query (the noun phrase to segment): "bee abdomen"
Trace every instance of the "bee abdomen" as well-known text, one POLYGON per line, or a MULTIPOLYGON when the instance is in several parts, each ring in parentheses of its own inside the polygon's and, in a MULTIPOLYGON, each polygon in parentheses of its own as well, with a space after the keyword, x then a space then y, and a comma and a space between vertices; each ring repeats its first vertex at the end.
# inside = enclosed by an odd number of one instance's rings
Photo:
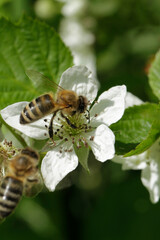
POLYGON ((52 94, 45 94, 35 99, 26 106, 23 110, 20 116, 20 122, 21 124, 25 124, 30 123, 36 121, 46 115, 50 114, 55 107, 54 101, 51 95, 52 94))
POLYGON ((11 214, 14 209, 17 205, 22 195, 23 187, 23 183, 20 181, 11 177, 6 177, 3 181, 0 188, 0 219, 2 219, 6 217, 10 214, 11 214))

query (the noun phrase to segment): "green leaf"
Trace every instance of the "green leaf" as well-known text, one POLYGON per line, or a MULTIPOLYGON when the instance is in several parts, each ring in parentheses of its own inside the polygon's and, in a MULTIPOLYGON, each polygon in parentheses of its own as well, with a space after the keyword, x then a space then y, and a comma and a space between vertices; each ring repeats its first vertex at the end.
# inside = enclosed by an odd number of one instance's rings
POLYGON ((139 154, 147 150, 160 136, 160 120, 158 120, 153 123, 151 128, 148 134, 147 138, 138 145, 137 145, 135 149, 131 151, 124 155, 124 157, 128 157, 130 156, 139 154))
MULTIPOLYGON (((8 105, 18 101, 31 101, 35 97, 41 94, 41 89, 35 86, 25 73, 28 69, 32 69, 38 72, 42 73, 58 84, 62 73, 69 67, 73 65, 73 60, 71 54, 69 50, 64 44, 54 29, 47 25, 37 20, 33 20, 24 16, 21 21, 17 24, 9 22, 5 19, 0 19, 0 88, 0 107, 1 109, 8 105)), ((52 87, 45 88, 44 91, 52 91, 52 87)))
POLYGON ((158 97, 159 100, 160 98, 160 51, 156 54, 155 59, 152 64, 150 68, 149 75, 149 83, 152 89, 154 94, 158 97))
POLYGON ((116 137, 116 150, 117 154, 123 154, 127 153, 133 149, 135 149, 137 145, 144 141, 144 142, 139 151, 143 152, 145 149, 152 145, 152 144, 157 138, 159 136, 160 130, 159 123, 160 125, 160 110, 158 105, 156 104, 147 103, 139 106, 129 107, 131 108, 126 109, 126 110, 121 120, 114 124, 112 124, 111 128, 114 132, 116 137))

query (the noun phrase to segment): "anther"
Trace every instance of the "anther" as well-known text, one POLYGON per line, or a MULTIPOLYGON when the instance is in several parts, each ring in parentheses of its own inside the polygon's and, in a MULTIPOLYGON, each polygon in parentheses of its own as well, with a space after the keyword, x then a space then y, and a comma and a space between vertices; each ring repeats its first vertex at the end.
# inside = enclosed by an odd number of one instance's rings
POLYGON ((68 152, 72 152, 73 150, 74 149, 69 149, 68 152))
POLYGON ((90 141, 93 141, 94 140, 94 136, 91 136, 90 139, 90 141))
POLYGON ((63 136, 58 135, 59 138, 62 139, 63 139, 63 136))

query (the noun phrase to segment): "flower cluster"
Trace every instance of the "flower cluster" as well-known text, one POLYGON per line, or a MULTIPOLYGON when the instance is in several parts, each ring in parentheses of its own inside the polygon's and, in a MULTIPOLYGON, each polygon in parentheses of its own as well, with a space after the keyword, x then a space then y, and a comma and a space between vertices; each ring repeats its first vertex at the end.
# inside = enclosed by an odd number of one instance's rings
MULTIPOLYGON (((98 89, 97 82, 87 68, 83 66, 75 66, 66 70, 62 75, 59 84, 61 86, 65 89, 69 89, 75 91, 80 96, 85 96, 90 103, 86 112, 81 114, 77 113, 72 116, 67 116, 70 122, 76 126, 76 128, 72 128, 59 113, 57 114, 53 122, 53 133, 55 144, 52 144, 46 154, 42 161, 41 168, 42 174, 46 187, 53 192, 56 186, 66 175, 77 167, 78 161, 86 168, 88 168, 87 161, 90 148, 91 148, 97 160, 103 162, 114 157, 115 153, 115 149, 114 145, 115 141, 115 137, 109 126, 113 123, 117 122, 123 115, 125 107, 125 101, 126 89, 125 85, 113 87, 107 91, 103 92, 96 100, 98 89)), ((1 112, 2 117, 7 124, 28 136, 35 139, 45 139, 49 138, 48 135, 47 123, 51 120, 52 114, 33 123, 22 125, 19 123, 19 119, 21 112, 28 102, 19 102, 5 108, 1 112)))
MULTIPOLYGON (((148 150, 138 155, 136 155, 129 157, 116 156, 111 160, 115 162, 122 164, 122 169, 125 170, 142 170, 141 173, 141 180, 143 184, 147 189, 149 191, 150 197, 152 203, 156 203, 159 201, 160 195, 160 178, 159 180, 160 172, 160 137, 148 150)), ((135 105, 139 105, 144 103, 140 100, 140 99, 129 93, 127 93, 126 100, 126 106, 129 107, 135 105)))
POLYGON ((5 140, 1 142, 0 143, 0 181, 2 177, 3 178, 4 175, 5 177, 5 172, 7 164, 7 161, 11 159, 18 153, 19 153, 19 149, 15 148, 12 144, 12 142, 8 142, 5 140))

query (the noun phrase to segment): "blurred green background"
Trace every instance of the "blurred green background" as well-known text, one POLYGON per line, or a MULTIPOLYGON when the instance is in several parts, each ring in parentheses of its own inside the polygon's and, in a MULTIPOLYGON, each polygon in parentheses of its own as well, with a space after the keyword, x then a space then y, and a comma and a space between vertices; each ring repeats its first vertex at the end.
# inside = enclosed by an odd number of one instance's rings
MULTIPOLYGON (((140 172, 136 171, 129 171, 125 172, 121 171, 121 166, 109 161, 102 164, 96 161, 91 153, 89 161, 89 165, 91 168, 91 174, 86 173, 80 166, 70 177, 73 184, 71 187, 60 190, 50 193, 46 190, 41 193, 34 199, 23 198, 14 214, 9 217, 0 227, 0 238, 6 240, 14 239, 39 240, 43 239, 66 240, 75 239, 88 240, 92 239, 111 240, 130 240, 134 239, 141 240, 160 240, 160 234, 159 222, 160 218, 160 203, 154 205, 150 203, 148 191, 142 186, 140 179, 140 172)), ((160 0, 154 0, 150 1, 144 0, 87 0, 87 6, 82 23, 94 34, 95 38, 92 48, 96 55, 97 67, 97 74, 101 85, 100 92, 105 90, 112 86, 119 84, 126 84, 128 90, 145 101, 156 101, 150 89, 147 78, 146 69, 150 61, 159 48, 160 44, 160 0), (88 19, 93 21, 88 25, 88 19)), ((59 25, 62 18, 61 9, 64 3, 51 0, 0 0, 0 15, 12 20, 16 21, 24 14, 41 19, 59 31, 59 25), (42 11, 36 7, 42 5, 42 11)))

